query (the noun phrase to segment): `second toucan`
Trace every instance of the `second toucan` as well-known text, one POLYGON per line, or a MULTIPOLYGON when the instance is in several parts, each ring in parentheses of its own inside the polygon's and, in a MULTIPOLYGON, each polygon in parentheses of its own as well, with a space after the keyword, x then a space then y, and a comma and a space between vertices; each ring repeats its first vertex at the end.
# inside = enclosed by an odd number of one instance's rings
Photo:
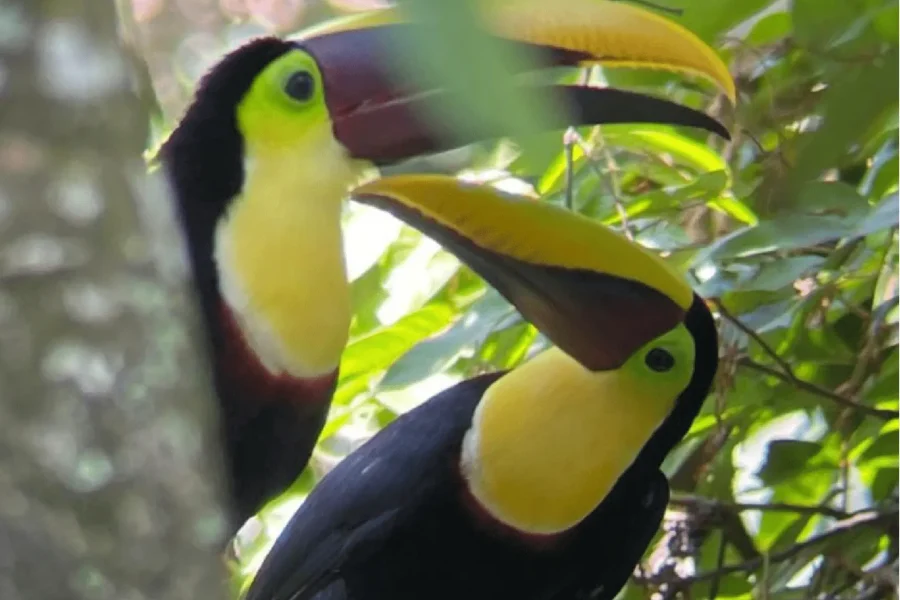
MULTIPOLYGON (((186 234, 211 348, 236 528, 291 484, 304 468, 325 421, 351 319, 350 292, 345 270, 340 219, 342 200, 367 168, 466 144, 475 138, 450 138, 427 122, 422 111, 442 91, 414 89, 391 74, 389 39, 407 24, 390 8, 326 26, 295 40, 260 38, 230 53, 202 79, 193 102, 158 154, 174 188, 186 234)), ((540 2, 519 0, 490 4, 488 24, 508 42, 535 50, 541 66, 572 66, 597 62, 655 67, 705 75, 733 98, 735 88, 719 58, 690 32, 648 11, 616 2, 568 0, 555 5, 556 19, 548 20, 540 2)), ((704 114, 660 99, 616 90, 551 85, 560 110, 555 125, 644 122, 692 126, 727 135, 721 124, 704 114)), ((482 131, 475 139, 502 136, 501 131, 482 131)))

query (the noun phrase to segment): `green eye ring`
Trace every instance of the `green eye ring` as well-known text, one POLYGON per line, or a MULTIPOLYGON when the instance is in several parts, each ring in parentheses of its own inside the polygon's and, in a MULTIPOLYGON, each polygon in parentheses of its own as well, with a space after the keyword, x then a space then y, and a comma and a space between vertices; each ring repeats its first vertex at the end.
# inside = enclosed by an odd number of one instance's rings
POLYGON ((316 80, 311 72, 304 70, 298 70, 290 74, 286 79, 283 85, 283 90, 287 96, 296 101, 304 103, 308 102, 314 97, 316 90, 316 80))

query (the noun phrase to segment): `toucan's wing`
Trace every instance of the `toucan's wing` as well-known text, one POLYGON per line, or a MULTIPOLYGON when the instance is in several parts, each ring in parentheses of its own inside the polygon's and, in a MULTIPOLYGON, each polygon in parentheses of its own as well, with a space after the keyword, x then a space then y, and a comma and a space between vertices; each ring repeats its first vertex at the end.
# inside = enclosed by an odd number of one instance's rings
POLYGON ((389 535, 406 514, 416 511, 448 476, 445 465, 454 463, 447 460, 457 453, 474 411, 484 391, 502 373, 495 373, 467 380, 439 394, 412 412, 403 415, 346 458, 317 485, 281 534, 256 575, 245 600, 343 600, 341 565, 363 559, 380 546, 378 542, 389 535))

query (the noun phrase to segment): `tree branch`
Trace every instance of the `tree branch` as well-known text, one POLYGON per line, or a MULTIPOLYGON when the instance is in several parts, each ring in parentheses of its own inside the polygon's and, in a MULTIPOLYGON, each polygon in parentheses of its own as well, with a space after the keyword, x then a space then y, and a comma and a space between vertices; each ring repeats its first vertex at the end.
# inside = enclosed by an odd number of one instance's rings
POLYGON ((851 533, 867 527, 881 527, 891 524, 896 521, 899 511, 896 507, 887 512, 867 511, 858 513, 835 524, 829 531, 801 542, 779 552, 773 553, 736 564, 729 565, 692 576, 675 580, 665 576, 659 577, 650 577, 647 583, 656 584, 677 584, 682 587, 696 583, 715 580, 723 576, 736 573, 750 573, 758 570, 766 564, 771 564, 785 561, 796 557, 803 552, 821 545, 843 535, 851 533))
MULTIPOLYGON (((725 557, 726 543, 726 537, 724 532, 722 532, 719 540, 719 544, 717 552, 716 565, 715 571, 719 573, 723 566, 725 557)), ((712 600, 716 600, 718 593, 721 576, 717 576, 713 578, 710 586, 709 599, 712 600)))
POLYGON ((714 305, 720 316, 756 342, 766 355, 778 365, 779 369, 775 369, 766 365, 760 364, 748 357, 742 357, 737 361, 737 365, 768 374, 807 392, 826 398, 846 408, 860 412, 870 416, 886 420, 898 418, 900 412, 891 410, 870 407, 856 401, 849 397, 800 378, 795 373, 789 363, 782 358, 759 334, 728 311, 721 301, 715 298, 709 301, 714 305))
POLYGON ((621 223, 624 235, 630 240, 634 240, 634 235, 631 229, 626 210, 622 202, 620 188, 617 177, 618 168, 611 153, 607 147, 601 133, 597 131, 596 136, 600 143, 595 145, 604 155, 607 164, 608 178, 602 171, 593 153, 593 149, 589 147, 586 141, 575 130, 571 129, 571 138, 581 149, 585 157, 588 166, 598 179, 612 199, 621 223))
POLYGON ((796 377, 791 366, 755 331, 744 323, 730 312, 719 299, 711 299, 710 301, 715 307, 720 316, 745 334, 758 344, 763 351, 772 359, 791 380, 796 380, 796 377))
POLYGON ((821 515, 838 519, 849 519, 853 514, 829 507, 820 505, 800 505, 788 503, 737 503, 723 502, 698 496, 678 494, 673 496, 670 500, 670 504, 688 508, 701 506, 710 508, 714 510, 723 510, 737 512, 756 510, 767 512, 788 512, 805 515, 821 515))
POLYGON ((797 388, 815 395, 831 400, 840 405, 867 415, 884 420, 896 419, 900 415, 897 411, 872 407, 859 403, 825 388, 797 377, 793 375, 756 362, 746 356, 738 359, 737 364, 742 367, 748 368, 777 378, 797 388))

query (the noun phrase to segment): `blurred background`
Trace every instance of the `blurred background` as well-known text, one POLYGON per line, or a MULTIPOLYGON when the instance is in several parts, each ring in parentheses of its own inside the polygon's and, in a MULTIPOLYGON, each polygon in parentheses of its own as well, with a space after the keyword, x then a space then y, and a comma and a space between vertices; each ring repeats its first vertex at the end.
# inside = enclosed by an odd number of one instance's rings
MULTIPOLYGON (((896 595, 897 525, 870 520, 832 535, 834 524, 853 516, 896 512, 898 475, 897 238, 897 110, 898 4, 882 0, 666 0, 682 13, 676 19, 718 49, 737 81, 739 103, 734 113, 705 86, 664 74, 624 70, 559 71, 550 76, 565 81, 586 80, 662 95, 708 112, 733 125, 732 143, 666 127, 607 127, 544 136, 525 145, 506 140, 436 156, 401 168, 448 172, 566 206, 623 231, 689 274, 699 293, 709 299, 719 319, 723 358, 715 389, 685 440, 664 464, 675 494, 663 531, 624 596, 628 598, 664 597, 779 598, 857 598, 896 595)), ((438 391, 478 372, 513 367, 546 343, 502 298, 438 245, 385 214, 350 203, 345 214, 348 265, 353 284, 355 316, 332 413, 311 467, 289 492, 244 529, 235 547, 233 568, 236 591, 316 480, 369 435, 438 391)), ((143 93, 153 124, 150 151, 177 121, 199 76, 226 51, 259 34, 290 35, 326 19, 385 5, 382 0, 119 0, 123 34, 145 74, 143 93)), ((481 65, 472 60, 445 76, 462 84, 481 65)), ((485 111, 506 110, 484 93, 485 111)), ((454 52, 436 39, 434 52, 454 52)))

